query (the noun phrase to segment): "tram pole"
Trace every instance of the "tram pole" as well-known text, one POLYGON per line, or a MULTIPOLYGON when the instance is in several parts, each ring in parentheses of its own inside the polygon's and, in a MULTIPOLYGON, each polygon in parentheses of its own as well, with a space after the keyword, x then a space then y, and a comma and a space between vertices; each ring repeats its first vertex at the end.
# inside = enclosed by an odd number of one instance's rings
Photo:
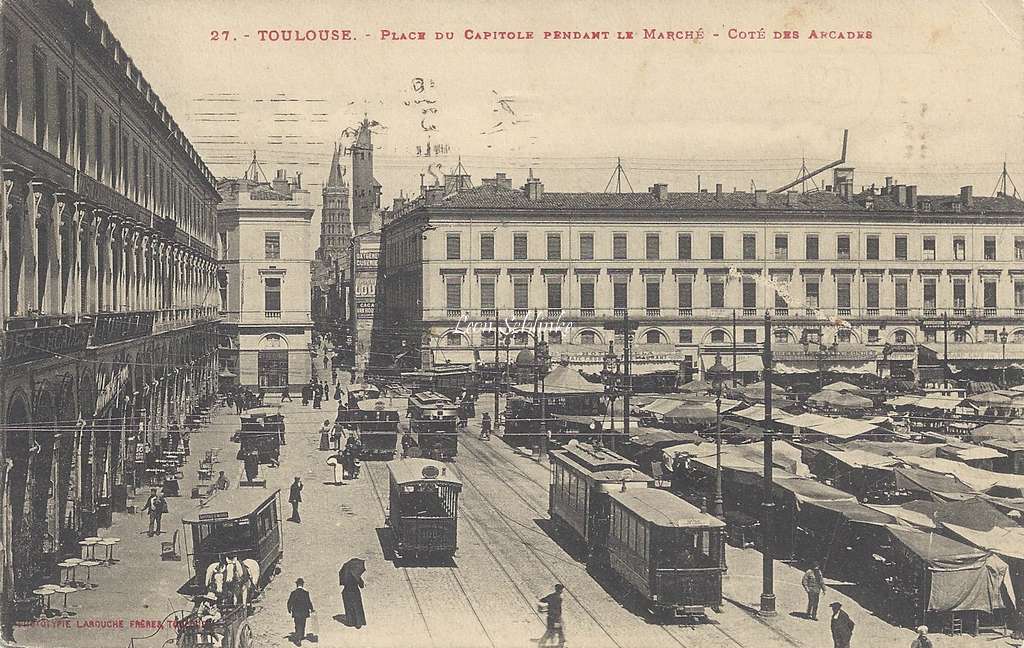
MULTIPOLYGON (((624 383, 623 406, 624 413, 623 440, 629 441, 630 435, 630 398, 632 386, 631 375, 631 363, 632 331, 629 320, 628 309, 625 309, 623 318, 624 346, 624 357, 623 361, 625 376, 624 383)), ((614 407, 612 413, 612 418, 614 421, 614 407)))
POLYGON ((494 405, 494 414, 492 428, 496 433, 499 417, 499 394, 503 386, 503 382, 502 378, 504 373, 498 374, 499 362, 499 345, 498 341, 499 323, 498 311, 495 308, 494 333, 494 352, 495 356, 494 360, 495 364, 494 405))
POLYGON ((764 354, 763 361, 764 367, 763 376, 765 388, 765 412, 763 442, 763 519, 762 536, 763 568, 763 589, 760 600, 760 615, 773 617, 776 613, 776 599, 774 592, 773 560, 771 554, 774 513, 774 504, 772 500, 773 480, 773 441, 772 420, 772 381, 773 367, 771 315, 766 311, 764 327, 764 354))

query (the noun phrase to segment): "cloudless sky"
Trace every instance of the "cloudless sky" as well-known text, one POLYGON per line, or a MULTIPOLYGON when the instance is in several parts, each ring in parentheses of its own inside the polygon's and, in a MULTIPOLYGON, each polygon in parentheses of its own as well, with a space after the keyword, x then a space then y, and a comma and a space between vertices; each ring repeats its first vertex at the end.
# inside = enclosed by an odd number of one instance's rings
POLYGON ((919 186, 920 193, 953 193, 971 183, 979 196, 992 193, 1005 159, 1018 186, 1024 189, 1024 11, 1014 0, 857 1, 691 1, 351 2, 343 0, 94 0, 95 6, 216 176, 241 176, 255 150, 268 177, 278 168, 299 171, 317 203, 335 142, 349 143, 343 133, 365 114, 382 125, 375 136, 375 174, 383 186, 383 205, 402 192, 415 194, 430 162, 450 171, 459 156, 475 181, 503 170, 520 186, 531 167, 549 191, 603 191, 620 155, 632 188, 642 191, 655 182, 668 182, 671 191, 696 190, 698 173, 704 186, 773 189, 797 176, 803 156, 811 168, 838 158, 843 128, 851 129, 847 162, 856 168, 855 186, 882 183, 885 175, 919 186), (352 42, 259 42, 258 30, 352 29, 352 42), (465 31, 534 31, 534 41, 469 41, 462 36, 465 31), (543 31, 611 31, 609 41, 543 41, 543 31), (643 30, 705 30, 703 41, 643 40, 643 30), (811 30, 872 31, 871 40, 808 40, 811 30), (380 40, 380 30, 428 32, 424 42, 380 40), (435 159, 416 155, 428 138, 451 152, 435 159), (755 30, 765 28, 767 40, 729 39, 729 29, 755 30), (800 40, 773 40, 775 30, 799 30, 800 40), (615 40, 615 31, 636 31, 635 40, 615 40), (454 40, 434 40, 435 31, 454 31, 454 40), (424 79, 424 92, 414 90, 413 79, 424 79))

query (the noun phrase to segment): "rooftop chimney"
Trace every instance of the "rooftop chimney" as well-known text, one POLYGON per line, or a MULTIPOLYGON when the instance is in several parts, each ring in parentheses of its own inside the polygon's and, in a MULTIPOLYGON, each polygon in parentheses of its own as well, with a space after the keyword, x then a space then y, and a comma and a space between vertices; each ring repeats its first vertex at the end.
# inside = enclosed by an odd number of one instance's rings
POLYGON ((894 187, 896 197, 895 199, 897 204, 901 206, 907 206, 907 189, 906 185, 896 184, 894 187))
POLYGON ((282 169, 278 169, 274 179, 271 183, 272 189, 276 192, 284 194, 290 194, 291 190, 291 185, 287 178, 286 170, 282 169))
POLYGON ((393 199, 393 211, 396 213, 403 209, 405 207, 407 200, 403 197, 398 197, 393 199))
POLYGON ((433 185, 424 188, 424 203, 429 206, 439 204, 445 196, 445 188, 440 185, 433 185))
POLYGON ((278 169, 277 171, 276 169, 276 180, 282 180, 286 179, 286 170, 282 169, 278 169))
POLYGON ((723 185, 720 183, 716 183, 716 199, 721 197, 721 196, 723 192, 723 185))
POLYGON ((960 192, 960 200, 964 207, 969 207, 973 206, 973 186, 971 185, 961 187, 960 192))
POLYGON ((535 201, 540 199, 543 195, 543 185, 539 178, 533 177, 531 168, 530 174, 524 187, 525 194, 528 200, 535 201))
POLYGON ((787 206, 793 207, 797 206, 797 201, 798 191, 787 191, 787 206))
POLYGON ((906 188, 906 206, 912 209, 917 209, 917 185, 908 185, 906 188))
POLYGON ((893 176, 885 176, 885 189, 884 193, 887 194, 890 192, 893 184, 893 176))
POLYGON ((768 201, 767 190, 763 189, 755 189, 755 205, 759 207, 768 207, 768 201))
POLYGON ((659 202, 665 202, 668 197, 668 184, 654 184, 649 190, 651 194, 655 196, 659 202))

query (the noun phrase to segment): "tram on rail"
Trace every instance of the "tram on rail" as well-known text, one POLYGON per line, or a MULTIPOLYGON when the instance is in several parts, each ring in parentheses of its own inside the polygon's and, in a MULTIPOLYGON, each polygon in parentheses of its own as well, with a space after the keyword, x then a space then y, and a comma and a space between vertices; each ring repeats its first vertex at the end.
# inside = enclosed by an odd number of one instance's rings
POLYGON ((354 427, 359 433, 362 444, 362 458, 391 460, 395 457, 400 419, 399 410, 391 399, 359 400, 355 409, 350 411, 349 427, 354 427))
POLYGON ((556 529, 573 537, 585 550, 588 565, 593 569, 608 573, 625 588, 639 595, 654 616, 685 618, 705 616, 707 606, 717 610, 721 605, 722 591, 724 523, 692 506, 669 492, 653 488, 653 479, 640 471, 636 463, 599 446, 572 441, 563 448, 551 451, 551 478, 549 494, 549 514, 556 529))
POLYGON ((459 407, 445 396, 436 392, 426 391, 416 393, 408 399, 407 415, 411 434, 416 436, 419 447, 423 456, 431 459, 444 460, 456 458, 458 448, 458 439, 457 435, 459 407))
POLYGON ((390 480, 389 507, 386 524, 394 534, 394 551, 399 557, 412 558, 453 556, 457 549, 458 501, 462 486, 461 482, 445 464, 427 459, 409 458, 388 462, 390 480))

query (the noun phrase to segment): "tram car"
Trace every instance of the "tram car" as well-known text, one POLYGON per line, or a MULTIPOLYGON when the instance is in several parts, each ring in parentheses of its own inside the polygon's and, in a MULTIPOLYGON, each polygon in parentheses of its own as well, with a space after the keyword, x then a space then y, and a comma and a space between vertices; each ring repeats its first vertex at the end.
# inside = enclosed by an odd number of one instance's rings
POLYGON ((463 393, 467 394, 470 400, 475 401, 478 395, 480 378, 478 372, 468 365, 442 365, 426 370, 408 371, 401 374, 401 381, 410 386, 413 392, 422 391, 431 391, 439 393, 455 401, 459 399, 463 393))
POLYGON ((280 457, 280 445, 285 442, 285 428, 284 417, 278 407, 263 407, 249 410, 240 416, 241 422, 241 430, 231 439, 241 445, 239 456, 243 455, 253 449, 257 451, 260 464, 278 465, 280 457))
POLYGON ((280 491, 276 490, 268 495, 262 490, 232 489, 218 492, 196 508, 191 518, 183 519, 184 535, 184 551, 191 576, 178 592, 187 595, 198 595, 207 592, 206 576, 209 568, 223 558, 236 556, 241 562, 254 561, 259 571, 253 581, 257 591, 262 589, 273 575, 274 567, 283 555, 283 538, 281 526, 280 491))
POLYGON ((377 399, 381 397, 381 392, 379 388, 371 384, 351 384, 345 387, 345 393, 346 399, 339 405, 339 409, 357 409, 359 401, 377 399))
POLYGON ((214 646, 221 648, 256 648, 257 646, 253 630, 248 621, 248 612, 245 606, 239 605, 222 611, 219 619, 207 624, 195 613, 188 613, 177 616, 175 621, 176 637, 175 648, 210 648, 214 646))
POLYGON ((550 451, 551 475, 549 494, 549 513, 552 521, 558 531, 567 533, 585 547, 588 563, 601 558, 597 555, 605 549, 608 530, 610 502, 609 493, 622 489, 646 489, 654 484, 653 478, 641 472, 638 465, 622 456, 600 446, 572 441, 562 448, 550 451))
POLYGON ((724 571, 722 557, 725 523, 665 490, 650 488, 615 490, 609 494, 609 524, 605 550, 602 554, 606 566, 617 581, 640 597, 652 615, 662 618, 706 617, 706 607, 719 611, 722 601, 722 578, 724 571))
POLYGON ((394 458, 396 450, 400 417, 399 411, 391 399, 359 400, 355 413, 357 420, 355 426, 361 438, 364 458, 369 458, 390 460, 394 458))
POLYGON ((462 483, 445 464, 433 460, 409 458, 388 462, 390 480, 389 509, 385 524, 393 531, 395 553, 401 558, 452 557, 457 549, 458 498, 462 488, 462 483))
POLYGON ((502 438, 505 442, 515 447, 531 448, 539 445, 541 440, 541 416, 540 405, 527 398, 517 396, 508 398, 506 403, 504 431, 502 438))
POLYGON ((410 432, 416 436, 419 447, 424 457, 440 460, 452 459, 456 457, 458 449, 458 406, 445 396, 436 392, 427 391, 414 394, 408 401, 408 417, 410 432))

